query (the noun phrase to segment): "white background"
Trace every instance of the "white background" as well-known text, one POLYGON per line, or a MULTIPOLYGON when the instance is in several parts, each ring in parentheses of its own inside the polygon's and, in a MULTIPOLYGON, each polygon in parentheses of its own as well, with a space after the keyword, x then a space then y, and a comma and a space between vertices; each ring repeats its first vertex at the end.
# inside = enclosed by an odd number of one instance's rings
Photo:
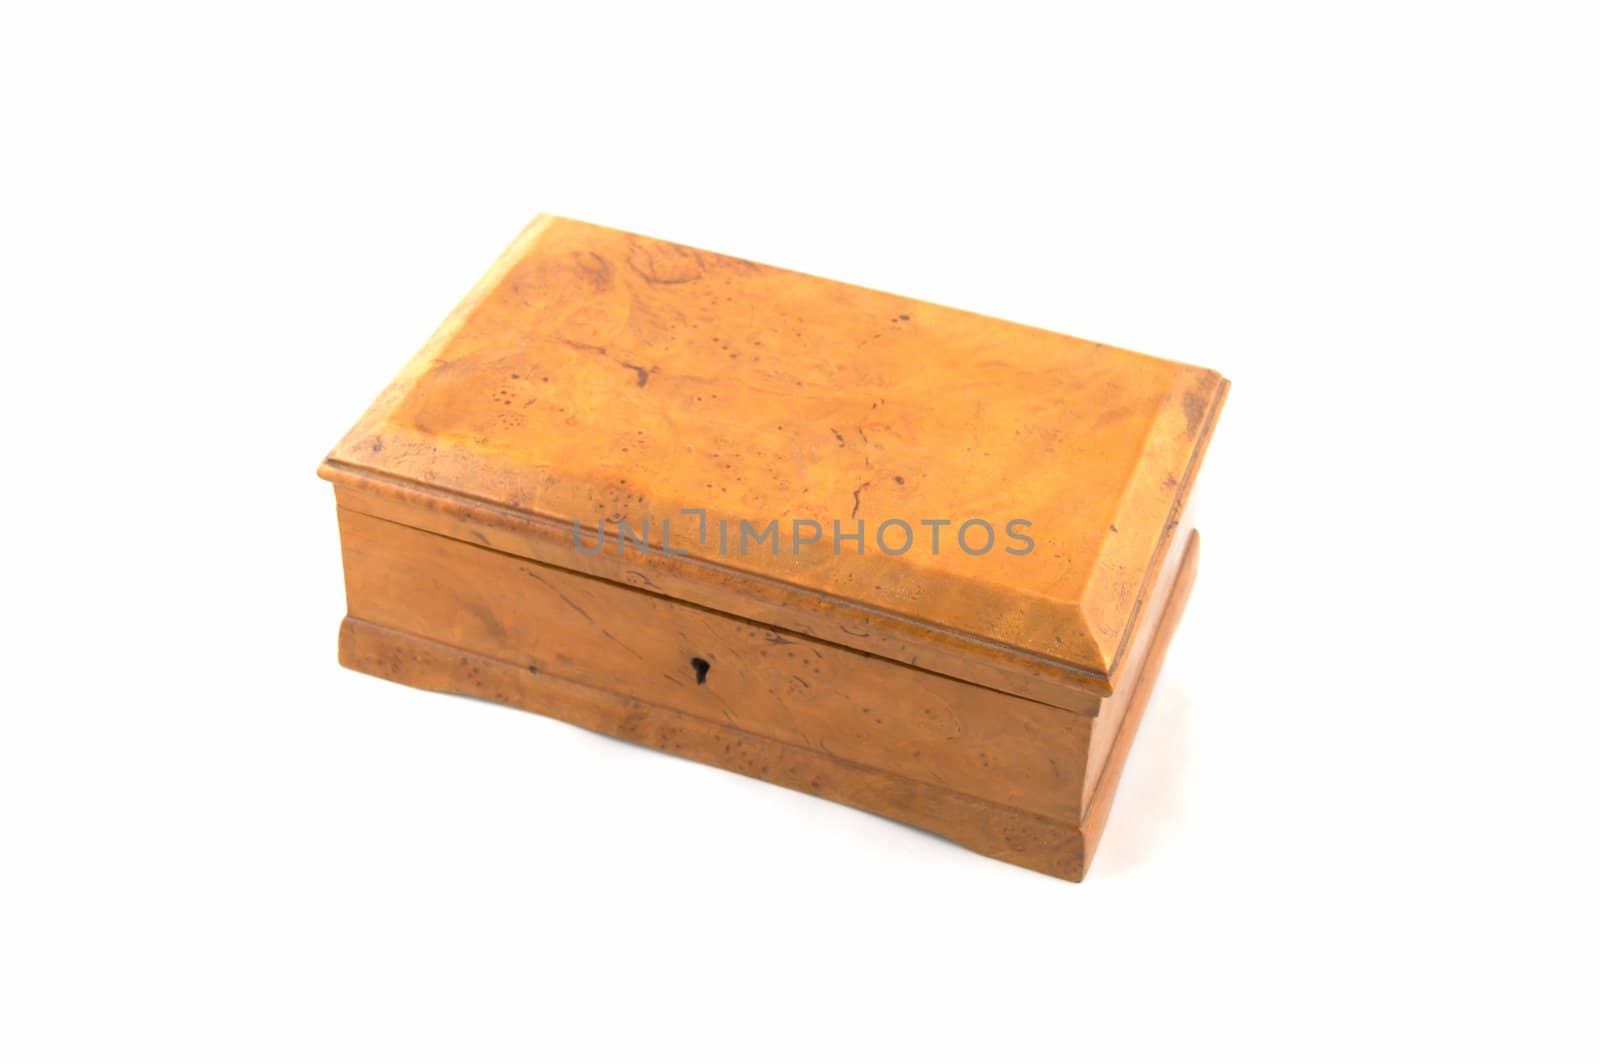
POLYGON ((5 677, 0 745, 0 1058, 10 1061, 769 1059, 1595 1059, 1595 525, 1597 271, 1596 29, 1581 4, 1084 5, 1080 7, 563 5, 36 5, 10 8, 1 25, 5 677), (342 589, 332 497, 316 463, 521 226, 551 211, 1219 368, 1234 381, 1201 489, 1202 569, 1088 882, 1076 886, 992 861, 881 819, 492 705, 421 693, 335 666, 342 589))

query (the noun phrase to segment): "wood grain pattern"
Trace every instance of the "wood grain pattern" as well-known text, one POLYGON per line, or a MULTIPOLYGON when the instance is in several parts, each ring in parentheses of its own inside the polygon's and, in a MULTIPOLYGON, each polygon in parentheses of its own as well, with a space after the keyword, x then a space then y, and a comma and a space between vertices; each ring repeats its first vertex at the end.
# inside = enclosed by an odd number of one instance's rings
POLYGON ((1027 811, 1076 822, 1080 809, 1089 718, 666 598, 342 509, 339 514, 350 614, 379 626, 416 634, 537 673, 662 706, 856 764, 887 768, 903 776, 1027 811), (709 666, 702 678, 690 664, 697 658, 709 666))
MULTIPOLYGON (((1103 693, 1109 691, 1227 386, 1216 373, 1027 327, 560 218, 544 217, 534 223, 330 456, 326 476, 435 489, 563 528, 610 518, 657 529, 675 517, 672 545, 708 567, 691 584, 785 587, 813 603, 824 600, 854 632, 894 620, 913 640, 1103 693), (722 559, 691 533, 683 509, 704 509, 712 521, 815 519, 818 523, 945 520, 1029 521, 1036 548, 1028 555, 917 550, 898 556, 812 551, 722 559)), ((639 559, 647 574, 663 563, 658 555, 639 559)))
POLYGON ((933 831, 975 851, 1062 878, 1080 880, 1085 872, 1085 840, 1076 827, 875 769, 864 767, 692 716, 634 697, 608 692, 545 675, 535 675, 514 665, 351 617, 342 622, 339 660, 347 667, 415 687, 476 697, 541 713, 606 734, 846 804, 933 831))
MULTIPOLYGON (((979 853, 1067 880, 1081 881, 1108 822, 1114 794, 1164 651, 1180 618, 1195 573, 1197 539, 1189 537, 1167 598, 1151 616, 1151 655, 1130 694, 1127 712, 1108 752, 1105 769, 1082 821, 1044 816, 960 792, 942 784, 914 778, 744 730, 731 721, 700 716, 628 693, 607 689, 372 622, 354 615, 366 604, 356 596, 339 633, 340 662, 347 667, 416 687, 477 697, 554 717, 603 733, 829 799, 933 831, 979 853)), ((379 556, 364 552, 363 564, 382 562, 379 556)))
POLYGON ((340 507, 679 599, 1015 694, 1084 715, 1095 714, 1108 687, 1091 675, 1054 668, 997 644, 955 648, 892 615, 864 613, 801 589, 759 580, 724 578, 722 571, 693 560, 656 555, 646 564, 636 556, 619 557, 614 551, 592 556, 571 550, 571 529, 475 501, 340 470, 332 474, 340 507))
POLYGON ((1215 373, 967 313, 558 218, 540 218, 518 240, 322 464, 335 486, 348 596, 339 654, 346 666, 421 687, 490 698, 915 824, 997 858, 1070 879, 1081 878, 1104 830, 1121 771, 1194 575, 1198 545, 1184 512, 1229 384, 1215 373), (726 553, 683 515, 703 510, 706 524, 808 520, 821 526, 945 520, 945 551, 825 548, 726 553), (955 527, 974 518, 998 530, 1025 519, 1034 550, 966 552, 951 545, 955 527), (654 550, 580 550, 572 525, 651 528, 654 550))

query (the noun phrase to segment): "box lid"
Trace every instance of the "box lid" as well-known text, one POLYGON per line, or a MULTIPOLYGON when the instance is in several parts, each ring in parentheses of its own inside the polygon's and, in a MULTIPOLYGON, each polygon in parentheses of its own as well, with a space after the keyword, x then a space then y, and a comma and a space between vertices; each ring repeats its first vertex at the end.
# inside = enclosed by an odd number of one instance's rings
POLYGON ((1069 708, 1111 689, 1228 388, 1218 373, 1012 323, 548 215, 533 222, 326 459, 323 476, 432 516, 438 530, 1069 708), (618 550, 619 521, 631 535, 618 550))

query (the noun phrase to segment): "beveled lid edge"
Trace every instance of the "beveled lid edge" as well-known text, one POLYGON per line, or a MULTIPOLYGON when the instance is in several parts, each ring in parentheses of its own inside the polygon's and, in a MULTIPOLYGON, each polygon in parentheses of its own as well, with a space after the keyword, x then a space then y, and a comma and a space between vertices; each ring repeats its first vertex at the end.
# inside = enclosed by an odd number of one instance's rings
MULTIPOLYGON (((1187 447, 1185 473, 1172 494, 1170 511, 1155 550, 1146 557, 1137 597, 1097 603, 1064 603, 1041 600, 1036 605, 1054 611, 1060 630, 1079 633, 1075 645, 1089 654, 1080 660, 1057 657, 1033 647, 1010 643, 889 610, 692 555, 667 558, 656 554, 640 560, 647 565, 672 564, 785 597, 809 599, 865 623, 890 624, 905 634, 940 641, 954 653, 986 659, 990 666, 1015 664, 1024 668, 1015 673, 1100 697, 1112 694, 1125 662, 1126 654, 1144 614, 1150 587, 1172 545, 1172 533, 1195 478, 1230 383, 1216 372, 1174 361, 1194 378, 1210 381, 1211 393, 1205 400, 1203 423, 1198 432, 1164 457, 1183 456, 1178 448, 1187 447)), ((381 484, 409 502, 440 508, 471 524, 487 511, 531 528, 554 529, 570 543, 570 527, 564 519, 519 509, 450 489, 417 481, 361 463, 359 443, 373 434, 419 375, 427 370, 485 298, 496 290, 510 270, 526 256, 548 225, 568 219, 543 213, 534 218, 493 263, 418 352, 413 355, 321 463, 319 475, 337 485, 366 488, 381 484)), ((1068 709, 1062 702, 1000 687, 1008 693, 1068 709)), ((952 672, 956 678, 995 687, 952 672)), ((915 661, 879 654, 915 666, 915 661)), ((705 605, 685 594, 682 601, 705 605)))
MULTIPOLYGON (((947 628, 760 574, 737 569, 694 555, 581 555, 573 545, 571 523, 351 463, 332 454, 319 465, 318 476, 339 488, 379 495, 409 509, 442 517, 461 526, 454 539, 633 587, 669 588, 664 597, 790 631, 797 634, 1089 717, 1097 716, 1099 699, 1112 694, 1108 676, 1022 648, 952 628, 947 628), (731 612, 695 592, 720 585, 752 608, 731 612), (815 620, 822 630, 807 624, 786 624, 769 618, 773 610, 815 620), (935 650, 931 655, 885 649, 885 642, 935 650)), ((414 517, 405 523, 438 532, 414 517)))
MULTIPOLYGON (((1188 404, 1191 397, 1199 397, 1204 404, 1198 415, 1191 405, 1183 416, 1192 425, 1187 446, 1181 444, 1178 453, 1187 452, 1183 475, 1179 477, 1169 505, 1156 549, 1149 555, 1135 600, 1116 630, 1118 634, 1104 673, 1110 689, 1117 689, 1129 659, 1128 653, 1148 612, 1150 597, 1165 561, 1176 543, 1175 538, 1213 436, 1217 421, 1231 389, 1231 382, 1218 372, 1191 366, 1196 382, 1204 384, 1206 391, 1178 391, 1173 398, 1179 403, 1188 404)), ((1093 624, 1095 603, 1090 601, 1084 604, 1093 624)), ((1163 456, 1146 454, 1145 462, 1159 462, 1163 456)))

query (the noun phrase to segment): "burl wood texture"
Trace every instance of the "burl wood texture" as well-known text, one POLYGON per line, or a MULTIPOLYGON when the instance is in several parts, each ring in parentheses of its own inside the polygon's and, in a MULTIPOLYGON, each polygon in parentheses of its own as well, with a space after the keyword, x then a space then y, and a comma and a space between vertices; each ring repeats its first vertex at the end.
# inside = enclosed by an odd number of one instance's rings
MULTIPOLYGON (((545 216, 532 225, 332 453, 323 471, 332 480, 473 528, 485 544, 525 555, 537 539, 545 561, 582 570, 569 544, 571 522, 672 523, 673 544, 687 558, 646 557, 626 567, 666 593, 1083 713, 1116 687, 1228 384, 1213 372, 960 311, 572 221, 545 216), (1032 553, 973 555, 951 548, 894 555, 814 550, 720 558, 679 511, 704 508, 711 520, 865 522, 869 533, 888 518, 1031 522, 1032 553)), ((615 557, 594 562, 608 579, 623 579, 624 567, 615 557)))
POLYGON ((479 656, 766 738, 1074 824, 1081 810, 1090 718, 612 583, 342 509, 339 514, 350 614, 374 625, 420 635, 479 656))
POLYGON ((573 550, 571 527, 489 504, 325 463, 322 474, 335 481, 341 506, 356 511, 707 607, 986 686, 1087 715, 1097 713, 1103 688, 1087 674, 1047 671, 1047 667, 1000 645, 958 648, 928 630, 888 614, 866 614, 850 605, 788 585, 750 579, 711 562, 655 554, 646 558, 609 549, 596 556, 573 550))
POLYGON ((990 856, 1059 877, 1081 881, 1103 830, 1129 746, 1193 576, 1195 540, 1173 556, 1162 581, 1164 597, 1137 643, 1137 673, 1086 807, 1083 775, 1090 731, 1111 718, 1092 719, 674 601, 340 508, 349 613, 341 629, 340 658, 346 666, 411 685, 494 700, 914 824, 990 856))
POLYGON ((1228 386, 1216 373, 993 319, 548 216, 530 226, 330 455, 320 472, 335 484, 349 608, 339 642, 343 664, 407 684, 493 699, 915 824, 991 856, 1069 879, 1081 878, 1104 830, 1119 777, 1197 565, 1185 508, 1228 386), (866 549, 722 553, 682 511, 703 509, 708 523, 865 525, 866 549), (971 554, 954 545, 954 524, 983 519, 1000 533, 1021 518, 1035 549, 971 554), (648 527, 654 551, 578 550, 572 524, 648 527), (877 525, 894 517, 924 536, 908 553, 888 554, 870 541, 877 525), (948 519, 941 553, 930 551, 922 521, 948 519), (668 520, 674 555, 658 549, 668 520))

